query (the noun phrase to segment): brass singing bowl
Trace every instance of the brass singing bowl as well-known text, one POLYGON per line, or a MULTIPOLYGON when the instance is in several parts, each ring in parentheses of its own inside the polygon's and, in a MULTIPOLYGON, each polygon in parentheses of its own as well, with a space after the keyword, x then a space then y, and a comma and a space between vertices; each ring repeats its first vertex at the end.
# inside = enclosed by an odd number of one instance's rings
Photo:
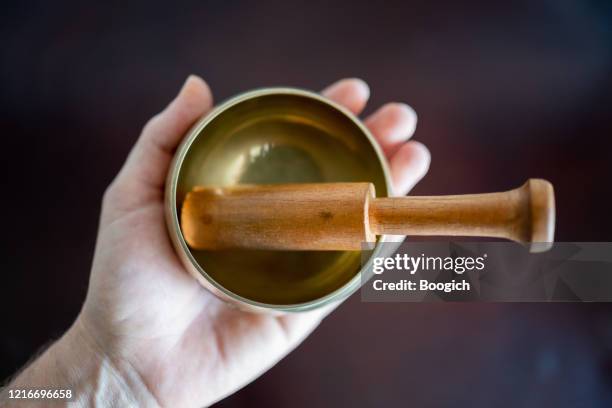
POLYGON ((312 309, 345 298, 359 287, 362 261, 360 252, 235 250, 213 251, 194 250, 188 247, 182 235, 179 222, 181 205, 187 192, 197 185, 227 186, 237 184, 335 182, 373 182, 379 196, 387 196, 390 190, 390 175, 383 153, 366 127, 347 109, 315 93, 291 88, 267 88, 241 94, 220 105, 193 126, 178 149, 168 176, 166 190, 166 217, 171 238, 178 254, 187 269, 206 287, 220 297, 247 309, 257 311, 300 311, 312 309))

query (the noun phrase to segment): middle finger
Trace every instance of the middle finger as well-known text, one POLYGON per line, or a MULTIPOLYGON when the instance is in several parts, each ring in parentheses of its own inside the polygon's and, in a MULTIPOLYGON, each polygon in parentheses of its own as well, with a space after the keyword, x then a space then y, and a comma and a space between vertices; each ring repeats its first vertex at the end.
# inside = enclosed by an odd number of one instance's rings
POLYGON ((417 116, 414 110, 408 105, 401 103, 389 103, 384 105, 366 119, 365 123, 379 143, 388 159, 414 134, 417 122, 417 116))

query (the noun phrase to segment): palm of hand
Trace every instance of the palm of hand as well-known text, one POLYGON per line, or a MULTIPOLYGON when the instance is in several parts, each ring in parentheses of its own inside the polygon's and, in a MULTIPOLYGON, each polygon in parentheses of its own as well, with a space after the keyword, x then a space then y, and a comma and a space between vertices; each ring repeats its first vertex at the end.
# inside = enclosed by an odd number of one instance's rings
MULTIPOLYGON (((79 319, 99 349, 117 359, 128 362, 157 401, 163 405, 194 406, 209 404, 240 388, 269 368, 301 342, 331 309, 281 316, 256 315, 232 308, 209 293, 184 269, 169 240, 165 227, 162 193, 164 176, 167 171, 172 151, 190 125, 211 107, 211 98, 207 87, 200 79, 191 77, 176 99, 147 125, 124 167, 105 195, 88 297, 79 319)), ((366 122, 390 157, 396 192, 403 194, 427 172, 429 157, 425 148, 415 142, 404 143, 414 130, 415 116, 409 109, 397 104, 388 104, 371 116, 366 122)), ((357 80, 344 80, 328 88, 324 93, 359 114, 368 98, 367 88, 357 80)))

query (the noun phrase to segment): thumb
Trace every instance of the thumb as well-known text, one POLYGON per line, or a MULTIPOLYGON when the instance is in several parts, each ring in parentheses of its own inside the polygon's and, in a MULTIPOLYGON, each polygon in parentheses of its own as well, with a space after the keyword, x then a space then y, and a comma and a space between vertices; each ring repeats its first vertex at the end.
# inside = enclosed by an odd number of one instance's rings
POLYGON ((129 207, 131 209, 144 205, 154 199, 159 199, 174 151, 184 135, 193 123, 212 108, 212 96, 209 88, 205 81, 197 76, 191 75, 187 79, 177 96, 163 111, 152 118, 145 126, 139 138, 130 153, 124 165, 107 193, 117 190, 124 194, 106 194, 112 196, 113 204, 123 208, 129 207))

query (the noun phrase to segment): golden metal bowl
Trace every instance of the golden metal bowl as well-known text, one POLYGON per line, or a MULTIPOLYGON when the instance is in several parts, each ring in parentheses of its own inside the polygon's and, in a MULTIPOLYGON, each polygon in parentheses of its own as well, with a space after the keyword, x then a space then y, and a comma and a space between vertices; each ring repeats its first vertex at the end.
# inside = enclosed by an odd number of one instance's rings
POLYGON ((180 208, 187 192, 197 185, 225 186, 243 183, 367 182, 374 183, 378 196, 386 196, 390 190, 390 176, 383 154, 365 126, 346 109, 315 93, 291 88, 267 88, 244 93, 225 102, 199 121, 187 134, 176 154, 168 176, 166 190, 166 216, 170 234, 178 254, 188 270, 206 287, 221 298, 231 301, 246 309, 258 311, 299 311, 312 309, 345 298, 359 287, 361 263, 360 252, 276 251, 241 250, 209 251, 191 250, 182 237, 179 222, 180 208))

